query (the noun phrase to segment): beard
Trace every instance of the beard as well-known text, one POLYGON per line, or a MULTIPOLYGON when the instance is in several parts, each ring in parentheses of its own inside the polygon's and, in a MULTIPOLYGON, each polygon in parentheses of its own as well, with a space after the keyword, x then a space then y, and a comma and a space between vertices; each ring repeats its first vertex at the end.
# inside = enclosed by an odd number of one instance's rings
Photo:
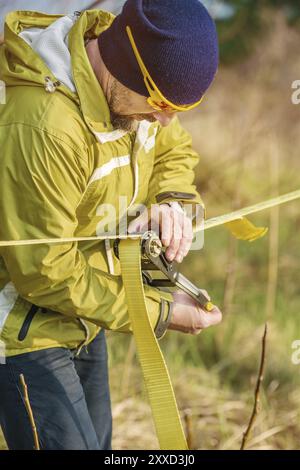
POLYGON ((111 110, 110 113, 111 122, 114 129, 118 130, 122 130, 128 132, 138 131, 137 130, 139 123, 138 121, 128 116, 122 115, 116 113, 111 110))
POLYGON ((155 122, 156 120, 154 117, 148 114, 136 114, 126 115, 118 113, 117 111, 120 107, 120 103, 124 104, 124 103, 128 102, 127 90, 126 90, 114 79, 112 83, 109 103, 111 123, 114 129, 129 132, 137 131, 140 121, 145 120, 149 122, 155 122))
POLYGON ((149 122, 154 122, 157 120, 153 117, 151 117, 147 114, 131 115, 123 115, 115 113, 111 110, 110 113, 111 118, 111 122, 114 128, 116 129, 123 130, 129 132, 137 131, 139 124, 139 122, 143 120, 147 120, 149 122))

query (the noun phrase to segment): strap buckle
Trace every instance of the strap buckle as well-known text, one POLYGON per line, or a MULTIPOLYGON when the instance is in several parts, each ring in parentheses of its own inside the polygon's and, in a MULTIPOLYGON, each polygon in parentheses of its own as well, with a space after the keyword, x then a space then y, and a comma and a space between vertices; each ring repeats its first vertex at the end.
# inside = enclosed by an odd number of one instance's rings
MULTIPOLYGON (((200 306, 208 311, 213 310, 213 305, 208 297, 201 290, 182 274, 178 270, 174 262, 169 262, 167 259, 160 239, 156 232, 152 231, 146 231, 141 238, 141 264, 143 279, 144 283, 152 287, 165 288, 176 287, 184 291, 198 302, 200 306), (158 272, 162 274, 162 277, 157 276, 158 272), (151 272, 155 273, 154 277, 151 272)), ((116 255, 118 256, 117 241, 114 246, 116 255)))

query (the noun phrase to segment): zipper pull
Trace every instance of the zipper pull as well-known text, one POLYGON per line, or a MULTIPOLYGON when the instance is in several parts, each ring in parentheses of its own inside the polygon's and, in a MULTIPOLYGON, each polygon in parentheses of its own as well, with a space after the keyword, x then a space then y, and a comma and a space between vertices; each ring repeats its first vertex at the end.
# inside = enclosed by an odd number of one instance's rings
POLYGON ((61 85, 61 82, 59 81, 53 82, 49 76, 45 77, 45 83, 44 87, 46 91, 46 92, 50 93, 54 93, 59 85, 61 85))

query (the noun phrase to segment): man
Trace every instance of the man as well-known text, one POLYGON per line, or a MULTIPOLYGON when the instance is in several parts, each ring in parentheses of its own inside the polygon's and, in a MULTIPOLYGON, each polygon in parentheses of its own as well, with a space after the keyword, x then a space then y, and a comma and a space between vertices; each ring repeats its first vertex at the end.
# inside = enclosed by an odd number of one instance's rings
MULTIPOLYGON (((181 262, 190 249, 192 238, 192 222, 180 205, 187 201, 201 208, 202 202, 193 182, 198 156, 191 146, 191 138, 179 123, 176 113, 197 106, 216 74, 218 60, 217 37, 213 21, 199 0, 128 0, 119 16, 94 10, 63 17, 31 12, 13 12, 6 17, 4 45, 0 48, 0 79, 6 83, 6 104, 0 107, 0 240, 92 236, 103 233, 131 214, 129 232, 146 230, 148 219, 157 223, 168 259, 181 262), (138 218, 132 211, 142 205, 146 207, 138 218)), ((104 329, 131 332, 119 261, 107 239, 102 242, 86 242, 2 247, 0 251, 0 338, 5 348, 4 364, 0 365, 0 422, 9 449, 33 449, 33 439, 18 380, 21 373, 25 376, 40 443, 42 449, 111 449, 111 415, 104 329)), ((166 305, 165 316, 172 312, 169 329, 196 334, 206 327, 221 322, 221 311, 216 307, 209 313, 199 308, 191 298, 182 292, 172 293, 145 286, 147 307, 154 332, 158 324, 162 305, 166 305)))

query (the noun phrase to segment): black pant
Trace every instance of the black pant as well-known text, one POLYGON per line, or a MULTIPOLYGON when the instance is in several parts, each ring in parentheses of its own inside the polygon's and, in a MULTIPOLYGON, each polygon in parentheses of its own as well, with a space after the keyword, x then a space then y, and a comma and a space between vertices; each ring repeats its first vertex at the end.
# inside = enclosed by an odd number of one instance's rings
POLYGON ((41 448, 51 450, 60 449, 67 450, 102 449, 111 450, 112 421, 107 362, 107 350, 104 329, 99 334, 88 347, 88 352, 83 348, 79 356, 75 357, 75 351, 62 348, 51 348, 7 358, 5 364, 0 364, 0 423, 9 449, 34 449, 34 441, 30 423, 23 399, 23 395, 18 376, 23 373, 28 387, 28 393, 38 433, 41 448))

